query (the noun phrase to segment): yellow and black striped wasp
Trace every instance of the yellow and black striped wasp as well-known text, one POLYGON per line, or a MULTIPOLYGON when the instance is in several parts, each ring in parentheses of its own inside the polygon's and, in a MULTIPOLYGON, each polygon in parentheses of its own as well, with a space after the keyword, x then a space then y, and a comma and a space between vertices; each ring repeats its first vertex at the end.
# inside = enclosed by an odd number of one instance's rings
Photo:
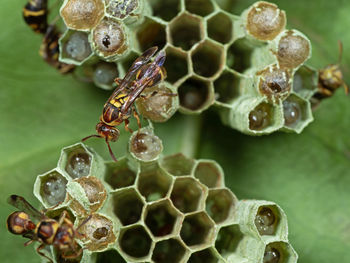
MULTIPOLYGON (((166 55, 164 51, 160 51, 156 56, 157 47, 152 47, 148 49, 139 57, 134 61, 124 78, 115 80, 118 86, 104 105, 103 112, 100 117, 100 121, 96 126, 97 135, 91 135, 81 139, 84 141, 92 137, 104 138, 106 143, 107 143, 110 154, 114 161, 117 161, 110 147, 109 141, 115 142, 119 138, 120 132, 115 126, 117 126, 124 122, 126 131, 133 132, 129 127, 129 117, 133 114, 137 121, 139 129, 141 128, 140 119, 133 104, 138 97, 146 99, 154 95, 158 92, 154 92, 147 96, 141 94, 145 88, 155 86, 166 77, 166 70, 162 67, 165 61, 166 55), (154 56, 154 60, 149 62, 153 56, 154 56)), ((171 96, 176 96, 176 94, 167 94, 171 96)))
POLYGON ((22 13, 23 11, 23 17, 26 23, 31 27, 34 32, 38 33, 45 34, 46 31, 48 26, 47 20, 48 12, 48 0, 30 0, 24 7, 22 13))
POLYGON ((78 245, 75 239, 83 236, 77 230, 88 221, 92 217, 87 217, 80 225, 77 229, 73 229, 73 224, 70 220, 66 210, 63 211, 58 220, 47 217, 44 213, 38 211, 22 197, 17 195, 11 195, 8 199, 8 203, 20 210, 10 214, 7 220, 7 227, 10 232, 16 235, 21 235, 24 237, 30 239, 23 245, 27 246, 36 241, 41 243, 36 250, 39 255, 46 258, 52 262, 52 260, 41 251, 46 245, 53 245, 59 252, 62 258, 76 258, 80 256, 82 252, 82 248, 78 249, 78 245))

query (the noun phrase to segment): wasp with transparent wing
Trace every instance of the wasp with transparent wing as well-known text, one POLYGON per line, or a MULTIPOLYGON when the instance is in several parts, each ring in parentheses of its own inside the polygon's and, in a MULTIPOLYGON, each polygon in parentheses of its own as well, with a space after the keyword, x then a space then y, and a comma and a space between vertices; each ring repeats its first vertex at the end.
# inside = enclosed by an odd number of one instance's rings
POLYGON ((78 249, 78 245, 75 238, 83 235, 78 232, 78 229, 86 223, 91 217, 87 217, 77 229, 73 229, 73 224, 70 220, 66 210, 63 211, 58 220, 53 219, 48 217, 43 213, 37 210, 22 197, 17 195, 11 195, 8 199, 8 203, 20 210, 10 214, 7 220, 7 227, 10 232, 16 235, 21 235, 24 237, 30 239, 24 245, 26 246, 36 241, 41 243, 36 250, 38 254, 53 262, 52 260, 41 251, 46 245, 53 245, 59 252, 62 258, 76 258, 80 256, 82 252, 82 248, 78 249))
MULTIPOLYGON (((109 141, 115 142, 119 138, 120 132, 115 126, 117 126, 124 122, 126 131, 133 132, 129 127, 129 119, 132 114, 137 120, 139 130, 141 127, 140 119, 133 104, 138 97, 146 99, 158 93, 154 92, 146 96, 141 94, 145 89, 156 85, 166 77, 166 72, 163 66, 166 56, 164 51, 160 51, 156 56, 157 47, 153 47, 148 49, 139 57, 134 61, 124 78, 115 80, 118 86, 106 102, 104 106, 103 112, 100 118, 100 122, 96 126, 96 130, 98 134, 88 136, 82 139, 82 142, 89 138, 94 137, 104 138, 106 143, 107 143, 110 154, 114 161, 117 161, 110 147, 109 141), (151 58, 155 55, 154 60, 150 62, 151 58)), ((165 94, 171 96, 177 96, 177 94, 165 94)))

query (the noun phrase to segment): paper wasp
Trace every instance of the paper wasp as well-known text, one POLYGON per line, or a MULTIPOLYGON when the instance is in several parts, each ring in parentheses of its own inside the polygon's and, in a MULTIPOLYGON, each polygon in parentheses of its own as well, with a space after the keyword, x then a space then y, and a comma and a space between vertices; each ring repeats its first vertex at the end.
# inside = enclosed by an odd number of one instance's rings
POLYGON ((75 66, 73 65, 64 63, 59 61, 59 39, 61 35, 57 28, 54 24, 52 24, 48 26, 41 44, 39 52, 40 56, 50 65, 57 69, 61 74, 71 73, 75 68, 75 66))
MULTIPOLYGON (((103 113, 100 118, 100 122, 96 126, 97 135, 91 135, 81 139, 84 141, 89 138, 94 137, 104 138, 106 143, 107 143, 110 154, 114 161, 117 161, 111 149, 109 142, 110 141, 114 142, 119 138, 120 132, 115 126, 117 126, 124 122, 126 131, 133 132, 129 127, 129 117, 133 114, 137 121, 139 129, 141 128, 140 119, 133 104, 138 97, 146 99, 158 93, 154 92, 149 95, 145 96, 141 94, 145 88, 154 86, 164 79, 166 76, 166 72, 163 66, 166 56, 164 51, 160 51, 154 58, 153 62, 149 62, 156 52, 158 48, 156 46, 148 49, 139 57, 134 61, 124 78, 115 80, 118 86, 104 105, 103 113)), ((177 94, 165 94, 171 96, 177 96, 177 94)))
POLYGON ((32 28, 34 32, 43 34, 46 32, 48 24, 47 25, 48 7, 48 0, 31 0, 24 6, 23 11, 23 17, 26 23, 32 28))
POLYGON ((31 239, 23 244, 26 246, 36 241, 41 243, 36 250, 38 254, 52 262, 54 262, 41 251, 46 245, 53 245, 61 254, 61 258, 76 258, 80 256, 82 252, 82 248, 77 250, 78 245, 75 239, 83 235, 78 232, 78 229, 88 221, 91 217, 87 217, 80 225, 77 229, 73 229, 73 223, 70 221, 67 210, 63 211, 58 220, 47 217, 44 213, 38 211, 21 196, 11 195, 8 199, 8 203, 20 210, 10 214, 7 220, 7 227, 10 232, 31 239))
POLYGON ((318 89, 318 90, 313 97, 317 102, 321 101, 323 99, 330 97, 334 94, 336 90, 342 86, 344 86, 345 92, 347 95, 349 92, 349 88, 344 81, 342 72, 340 68, 340 64, 343 50, 342 44, 339 40, 338 44, 339 46, 339 54, 338 63, 336 64, 332 64, 328 65, 324 68, 319 70, 318 89))

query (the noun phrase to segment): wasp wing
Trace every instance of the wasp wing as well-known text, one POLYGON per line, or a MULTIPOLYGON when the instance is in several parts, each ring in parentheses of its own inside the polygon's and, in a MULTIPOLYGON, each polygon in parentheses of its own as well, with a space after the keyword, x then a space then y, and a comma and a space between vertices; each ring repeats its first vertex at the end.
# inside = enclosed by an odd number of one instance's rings
POLYGON ((28 214, 31 220, 35 219, 40 221, 41 220, 46 218, 46 216, 42 213, 36 209, 28 202, 22 197, 17 195, 11 195, 7 200, 7 202, 11 205, 24 212, 28 214))

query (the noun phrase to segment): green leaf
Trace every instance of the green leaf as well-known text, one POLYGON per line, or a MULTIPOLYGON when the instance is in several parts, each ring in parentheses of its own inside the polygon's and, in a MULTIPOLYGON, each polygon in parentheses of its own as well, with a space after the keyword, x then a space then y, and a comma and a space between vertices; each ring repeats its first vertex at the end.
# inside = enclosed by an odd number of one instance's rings
MULTIPOLYGON (((350 184, 350 102, 341 89, 332 99, 325 100, 315 112, 315 121, 300 135, 279 133, 262 137, 249 137, 223 126, 215 113, 209 112, 200 118, 177 115, 167 123, 156 125, 156 132, 162 138, 166 154, 183 150, 187 153, 194 153, 196 158, 211 158, 219 162, 225 171, 227 184, 240 199, 263 199, 275 201, 285 210, 289 220, 290 241, 299 254, 301 263, 347 262, 350 258, 350 193, 348 189, 350 184)), ((80 82, 69 76, 61 76, 52 68, 46 65, 38 55, 40 36, 32 33, 22 21, 21 10, 25 1, 14 0, 1 2, 0 19, 2 27, 0 34, 0 81, 1 85, 0 98, 0 221, 4 225, 0 229, 2 244, 0 248, 1 262, 39 262, 33 248, 21 246, 26 240, 9 234, 4 226, 7 215, 14 209, 5 203, 7 196, 16 193, 24 196, 35 205, 39 205, 31 193, 36 175, 43 173, 56 165, 61 148, 78 141, 87 135, 92 134, 103 105, 110 93, 80 82)), ((337 40, 341 39, 344 45, 343 67, 347 82, 350 83, 349 71, 350 59, 350 30, 349 1, 303 0, 275 1, 287 14, 289 28, 296 28, 309 36, 313 44, 313 57, 308 63, 317 68, 336 62, 338 57, 337 40)), ((122 130, 122 138, 112 146, 117 156, 122 156, 126 151, 128 135, 122 130)), ((106 158, 110 158, 104 140, 92 139, 88 143, 106 158)), ((238 14, 254 1, 239 0, 233 6, 234 13, 238 14)))

